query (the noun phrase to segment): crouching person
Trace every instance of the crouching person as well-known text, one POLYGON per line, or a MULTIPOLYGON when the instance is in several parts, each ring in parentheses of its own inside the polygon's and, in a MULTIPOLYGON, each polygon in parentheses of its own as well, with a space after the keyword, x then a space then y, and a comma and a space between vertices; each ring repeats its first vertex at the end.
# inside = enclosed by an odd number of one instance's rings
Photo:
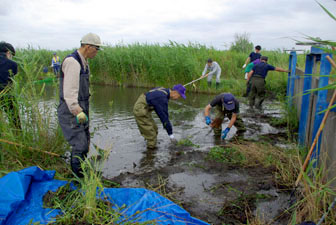
POLYGON ((168 105, 169 99, 177 100, 181 97, 185 99, 186 98, 185 93, 186 90, 184 86, 180 84, 177 84, 171 89, 161 87, 152 89, 146 93, 140 95, 134 106, 133 112, 139 129, 141 134, 145 139, 147 143, 147 148, 152 149, 156 148, 158 131, 158 127, 152 117, 152 111, 156 112, 168 134, 172 142, 176 142, 173 132, 172 126, 169 120, 168 105))
POLYGON ((234 96, 230 93, 222 93, 214 98, 204 109, 204 113, 206 124, 212 126, 215 134, 215 136, 220 136, 224 140, 229 132, 232 126, 235 125, 237 129, 237 133, 242 133, 246 131, 246 129, 242 120, 239 116, 239 103, 234 96), (229 124, 226 129, 222 133, 222 122, 226 115, 230 120, 229 124), (216 107, 217 114, 212 124, 210 116, 210 111, 212 107, 216 107))

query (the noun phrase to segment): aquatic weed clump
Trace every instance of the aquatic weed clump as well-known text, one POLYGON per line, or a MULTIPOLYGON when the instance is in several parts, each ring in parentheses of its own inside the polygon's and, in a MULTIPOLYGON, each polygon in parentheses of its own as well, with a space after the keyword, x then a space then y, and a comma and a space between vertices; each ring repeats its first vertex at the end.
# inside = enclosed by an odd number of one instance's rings
POLYGON ((230 147, 223 147, 217 146, 212 148, 211 148, 208 157, 209 155, 209 158, 222 163, 238 164, 242 164, 246 161, 246 157, 240 152, 235 149, 236 148, 230 147))
POLYGON ((189 139, 180 139, 177 144, 179 146, 187 146, 194 147, 198 147, 200 146, 195 144, 189 139))

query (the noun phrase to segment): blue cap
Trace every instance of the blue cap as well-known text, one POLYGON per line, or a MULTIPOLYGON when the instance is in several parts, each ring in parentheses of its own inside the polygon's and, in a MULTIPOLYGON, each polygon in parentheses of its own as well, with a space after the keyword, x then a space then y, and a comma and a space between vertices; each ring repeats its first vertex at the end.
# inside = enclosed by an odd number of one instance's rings
POLYGON ((226 93, 225 95, 224 93, 223 101, 225 109, 231 111, 229 110, 233 110, 235 108, 235 104, 234 97, 231 93, 226 93))
POLYGON ((186 89, 183 85, 179 84, 176 85, 171 89, 177 91, 181 96, 182 98, 186 99, 185 93, 186 89))

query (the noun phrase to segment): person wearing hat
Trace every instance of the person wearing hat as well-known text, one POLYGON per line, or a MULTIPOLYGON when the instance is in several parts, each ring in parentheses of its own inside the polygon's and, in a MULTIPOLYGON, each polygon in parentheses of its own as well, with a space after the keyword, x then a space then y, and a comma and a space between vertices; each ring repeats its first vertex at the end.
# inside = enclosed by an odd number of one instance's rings
POLYGON ((11 59, 15 54, 15 50, 13 46, 9 43, 5 42, 0 42, 0 101, 2 102, 1 106, 7 114, 11 123, 16 127, 14 128, 21 130, 21 124, 19 115, 19 111, 17 107, 17 102, 14 96, 10 92, 10 86, 12 82, 12 78, 17 74, 18 68, 17 63, 11 59))
POLYGON ((242 65, 243 70, 250 62, 254 62, 256 59, 260 59, 261 57, 260 50, 261 52, 261 47, 262 46, 259 45, 255 46, 255 52, 251 52, 249 56, 247 58, 243 66, 242 65))
POLYGON ((202 76, 200 77, 205 77, 207 76, 208 87, 211 87, 212 79, 212 77, 215 73, 216 77, 216 89, 218 89, 220 84, 221 67, 220 67, 218 63, 214 61, 210 58, 209 58, 202 73, 202 76), (206 72, 209 71, 208 73, 206 72))
POLYGON ((220 136, 224 140, 234 124, 237 128, 237 133, 241 133, 247 131, 242 120, 239 115, 239 103, 237 99, 230 93, 223 93, 218 95, 205 107, 204 111, 205 121, 207 125, 211 125, 212 121, 211 122, 210 114, 211 108, 216 107, 217 114, 214 121, 217 121, 215 126, 213 126, 213 131, 214 129, 215 136, 220 136), (225 117, 226 115, 230 121, 226 129, 222 133, 222 123, 225 117))
POLYGON ((170 99, 176 100, 181 97, 184 99, 186 98, 185 93, 186 90, 184 86, 180 84, 177 84, 171 89, 161 87, 152 89, 146 93, 140 95, 136 102, 134 106, 133 111, 135 118, 137 124, 141 134, 146 140, 148 149, 155 149, 157 142, 158 128, 154 121, 152 117, 152 111, 156 112, 168 134, 170 139, 173 143, 177 142, 173 134, 172 126, 169 120, 168 107, 168 103, 170 99))
POLYGON ((52 63, 52 65, 55 76, 58 76, 58 74, 60 70, 60 60, 59 55, 58 57, 55 51, 53 54, 52 63))
POLYGON ((68 141, 72 148, 71 159, 71 167, 73 172, 79 177, 83 177, 80 159, 84 160, 89 150, 90 141, 89 124, 89 99, 90 95, 89 90, 90 81, 89 83, 90 73, 88 59, 94 58, 102 45, 100 38, 97 34, 89 33, 82 37, 80 48, 69 55, 64 59, 61 66, 59 90, 60 102, 57 110, 59 123, 62 129, 64 137, 68 141))
MULTIPOLYGON (((247 80, 248 74, 252 69, 255 65, 261 62, 260 58, 257 59, 253 61, 254 62, 249 63, 245 69, 245 80, 247 80)), ((251 82, 249 82, 251 81, 247 82, 246 87, 246 91, 244 95, 242 96, 244 97, 248 97, 249 94, 251 89, 251 82)))
POLYGON ((277 67, 267 64, 268 58, 269 57, 263 56, 260 58, 261 62, 255 65, 249 73, 248 75, 247 82, 251 82, 251 92, 249 98, 249 104, 251 109, 255 107, 260 110, 262 109, 262 104, 264 100, 265 96, 265 79, 267 75, 268 71, 272 71, 273 70, 281 72, 289 72, 288 70, 277 67))

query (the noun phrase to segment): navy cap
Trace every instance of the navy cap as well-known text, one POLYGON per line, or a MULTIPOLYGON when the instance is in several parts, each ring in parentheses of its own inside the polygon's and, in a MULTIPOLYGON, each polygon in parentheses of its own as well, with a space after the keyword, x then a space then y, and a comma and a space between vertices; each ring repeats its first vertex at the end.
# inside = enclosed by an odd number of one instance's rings
POLYGON ((233 110, 235 108, 235 104, 234 97, 231 93, 226 93, 225 95, 224 93, 223 101, 225 109, 231 111, 229 110, 233 110))

